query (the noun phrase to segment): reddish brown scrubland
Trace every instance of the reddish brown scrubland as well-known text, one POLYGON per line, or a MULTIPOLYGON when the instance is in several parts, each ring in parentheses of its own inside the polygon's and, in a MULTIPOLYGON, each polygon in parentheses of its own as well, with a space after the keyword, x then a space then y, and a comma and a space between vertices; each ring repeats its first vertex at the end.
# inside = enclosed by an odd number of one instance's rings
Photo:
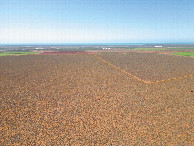
POLYGON ((118 54, 78 55, 51 55, 48 52, 47 55, 13 56, 0 57, 0 109, 1 113, 0 120, 0 129, 1 133, 0 140, 1 145, 192 145, 192 133, 193 127, 192 118, 193 112, 192 107, 192 98, 194 97, 193 76, 171 80, 154 84, 147 84, 100 60, 97 56, 117 67, 143 80, 152 82, 174 78, 189 75, 194 72, 194 63, 193 58, 154 54, 134 53, 118 54))

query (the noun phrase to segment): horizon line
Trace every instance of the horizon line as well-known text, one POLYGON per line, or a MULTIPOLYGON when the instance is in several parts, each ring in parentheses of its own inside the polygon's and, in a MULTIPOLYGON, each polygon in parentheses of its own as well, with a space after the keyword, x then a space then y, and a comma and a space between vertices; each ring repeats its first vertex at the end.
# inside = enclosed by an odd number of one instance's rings
POLYGON ((138 45, 142 44, 140 45, 149 44, 194 44, 194 42, 154 42, 138 43, 127 43, 129 42, 123 43, 119 43, 119 42, 117 43, 114 42, 110 43, 0 43, 0 45, 120 45, 118 44, 123 45, 134 45, 138 44, 136 45, 140 44, 138 45))

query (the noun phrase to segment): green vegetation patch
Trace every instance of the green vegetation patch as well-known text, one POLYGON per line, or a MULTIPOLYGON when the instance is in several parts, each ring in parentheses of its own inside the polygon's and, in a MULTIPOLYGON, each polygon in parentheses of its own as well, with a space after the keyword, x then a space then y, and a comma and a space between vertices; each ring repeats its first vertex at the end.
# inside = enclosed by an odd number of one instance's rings
POLYGON ((174 55, 185 56, 189 56, 194 57, 194 52, 179 52, 177 53, 172 54, 174 55))
POLYGON ((0 56, 6 56, 19 55, 24 55, 37 54, 41 52, 2 52, 1 54, 0 52, 0 56))
POLYGON ((129 49, 132 50, 165 50, 161 48, 135 48, 133 49, 129 49))
POLYGON ((167 48, 170 49, 194 49, 194 47, 184 48, 180 48, 182 47, 178 48, 167 48))

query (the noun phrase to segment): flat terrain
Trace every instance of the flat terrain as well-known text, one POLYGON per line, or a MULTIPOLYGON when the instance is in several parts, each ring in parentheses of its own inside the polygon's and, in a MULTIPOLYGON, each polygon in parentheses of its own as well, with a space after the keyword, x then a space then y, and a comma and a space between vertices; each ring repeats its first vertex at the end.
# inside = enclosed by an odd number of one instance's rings
POLYGON ((0 52, 0 56, 14 56, 27 55, 37 54, 40 52, 0 52))
POLYGON ((189 56, 194 57, 194 52, 177 52, 179 53, 174 53, 174 55, 187 56, 189 56))
POLYGON ((153 81, 171 79, 171 78, 180 77, 187 75, 193 74, 194 72, 194 61, 192 58, 188 57, 171 56, 167 55, 150 53, 142 53, 144 52, 139 53, 135 53, 131 52, 133 53, 127 53, 123 54, 113 53, 103 54, 97 55, 100 57, 105 60, 122 69, 144 80, 149 81, 153 81))
POLYGON ((77 55, 90 54, 95 54, 95 53, 84 51, 53 51, 47 52, 49 51, 42 51, 44 52, 40 54, 43 55, 77 55))
MULTIPOLYGON (((146 84, 127 74, 109 65, 98 58, 94 55, 88 54, 82 55, 40 55, 18 56, 8 56, 0 57, 0 110, 1 114, 0 119, 0 144, 3 145, 112 145, 192 145, 193 121, 192 123, 194 88, 193 83, 194 79, 193 76, 155 84, 146 84)), ((193 73, 193 58, 187 57, 164 55, 147 53, 115 54, 96 54, 101 58, 137 76, 146 80, 156 80, 165 79, 177 76, 187 75, 193 73)))
MULTIPOLYGON (((162 48, 134 48, 134 49, 132 49, 132 50, 166 50, 162 48)), ((131 50, 131 49, 130 50, 131 50)))

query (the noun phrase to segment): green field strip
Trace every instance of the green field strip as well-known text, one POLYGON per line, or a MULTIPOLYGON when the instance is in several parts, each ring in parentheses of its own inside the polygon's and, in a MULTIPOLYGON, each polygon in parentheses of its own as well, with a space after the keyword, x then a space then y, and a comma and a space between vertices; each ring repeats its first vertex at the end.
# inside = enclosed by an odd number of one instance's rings
POLYGON ((41 52, 2 52, 1 54, 0 52, 0 56, 12 56, 16 55, 17 56, 24 55, 28 55, 37 54, 41 52))
POLYGON ((186 56, 194 57, 194 52, 180 52, 176 53, 173 53, 173 55, 186 56))

